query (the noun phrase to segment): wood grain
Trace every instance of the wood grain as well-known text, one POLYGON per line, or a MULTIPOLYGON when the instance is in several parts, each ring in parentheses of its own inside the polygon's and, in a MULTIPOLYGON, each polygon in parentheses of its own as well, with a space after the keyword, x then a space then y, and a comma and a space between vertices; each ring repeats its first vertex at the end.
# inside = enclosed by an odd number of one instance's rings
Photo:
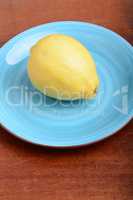
MULTIPOLYGON (((0 200, 54 200, 125 200, 131 200, 133 196, 133 121, 132 121, 117 134, 107 140, 91 146, 74 150, 60 150, 48 149, 31 145, 21 141, 13 137, 2 128, 0 128, 0 200)), ((133 45, 133 0, 57 0, 4 0, 0 0, 0 45, 4 44, 5 42, 16 34, 30 27, 47 22, 63 20, 77 20, 90 22, 100 24, 117 32, 127 39, 133 45)))

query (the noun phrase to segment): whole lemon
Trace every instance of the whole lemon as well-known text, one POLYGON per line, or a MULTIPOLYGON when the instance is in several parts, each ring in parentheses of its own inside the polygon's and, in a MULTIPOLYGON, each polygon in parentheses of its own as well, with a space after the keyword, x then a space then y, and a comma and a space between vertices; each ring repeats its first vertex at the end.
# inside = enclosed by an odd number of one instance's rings
POLYGON ((96 67, 93 59, 88 50, 78 41, 72 37, 66 35, 60 34, 53 34, 43 38, 36 43, 31 49, 28 65, 28 71, 29 77, 34 86, 46 95, 55 98, 63 100, 83 99, 91 97, 95 95, 99 82, 98 76, 96 71, 96 67))

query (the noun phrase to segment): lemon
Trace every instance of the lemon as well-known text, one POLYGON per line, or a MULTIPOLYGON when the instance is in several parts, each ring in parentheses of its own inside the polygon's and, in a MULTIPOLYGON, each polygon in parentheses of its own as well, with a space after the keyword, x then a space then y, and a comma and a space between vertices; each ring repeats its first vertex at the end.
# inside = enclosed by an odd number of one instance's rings
POLYGON ((84 99, 89 98, 95 95, 97 89, 99 84, 99 79, 97 74, 96 67, 95 63, 91 55, 87 49, 78 41, 72 37, 66 35, 60 34, 53 34, 43 38, 36 43, 31 49, 28 65, 28 74, 31 81, 35 87, 46 95, 55 98, 63 100, 84 99))

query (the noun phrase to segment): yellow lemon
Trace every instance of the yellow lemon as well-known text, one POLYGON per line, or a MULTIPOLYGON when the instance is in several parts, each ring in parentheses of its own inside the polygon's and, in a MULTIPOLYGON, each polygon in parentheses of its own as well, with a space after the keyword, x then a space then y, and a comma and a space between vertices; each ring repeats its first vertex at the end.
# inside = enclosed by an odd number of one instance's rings
POLYGON ((31 49, 28 65, 28 71, 29 77, 31 81, 35 87, 46 95, 55 98, 63 100, 83 99, 91 97, 95 95, 97 87, 98 87, 99 83, 98 75, 97 75, 95 63, 92 57, 87 49, 78 41, 72 37, 66 35, 58 34, 53 34, 43 38, 36 43, 31 49))

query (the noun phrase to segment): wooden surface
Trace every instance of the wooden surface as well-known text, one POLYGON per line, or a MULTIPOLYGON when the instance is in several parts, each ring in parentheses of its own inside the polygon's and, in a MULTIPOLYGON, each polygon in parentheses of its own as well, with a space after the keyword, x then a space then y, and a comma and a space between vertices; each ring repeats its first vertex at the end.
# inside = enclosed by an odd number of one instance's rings
MULTIPOLYGON (((133 120, 125 127, 119 133, 108 139, 95 145, 75 150, 50 150, 36 146, 30 145, 15 138, 2 128, 0 128, 0 200, 84 200, 129 200, 133 199, 133 120)), ((133 0, 47 0, 0 0, 0 46, 14 35, 32 26, 52 21, 63 20, 77 20, 86 21, 103 25, 117 32, 127 39, 133 45, 133 0)))

